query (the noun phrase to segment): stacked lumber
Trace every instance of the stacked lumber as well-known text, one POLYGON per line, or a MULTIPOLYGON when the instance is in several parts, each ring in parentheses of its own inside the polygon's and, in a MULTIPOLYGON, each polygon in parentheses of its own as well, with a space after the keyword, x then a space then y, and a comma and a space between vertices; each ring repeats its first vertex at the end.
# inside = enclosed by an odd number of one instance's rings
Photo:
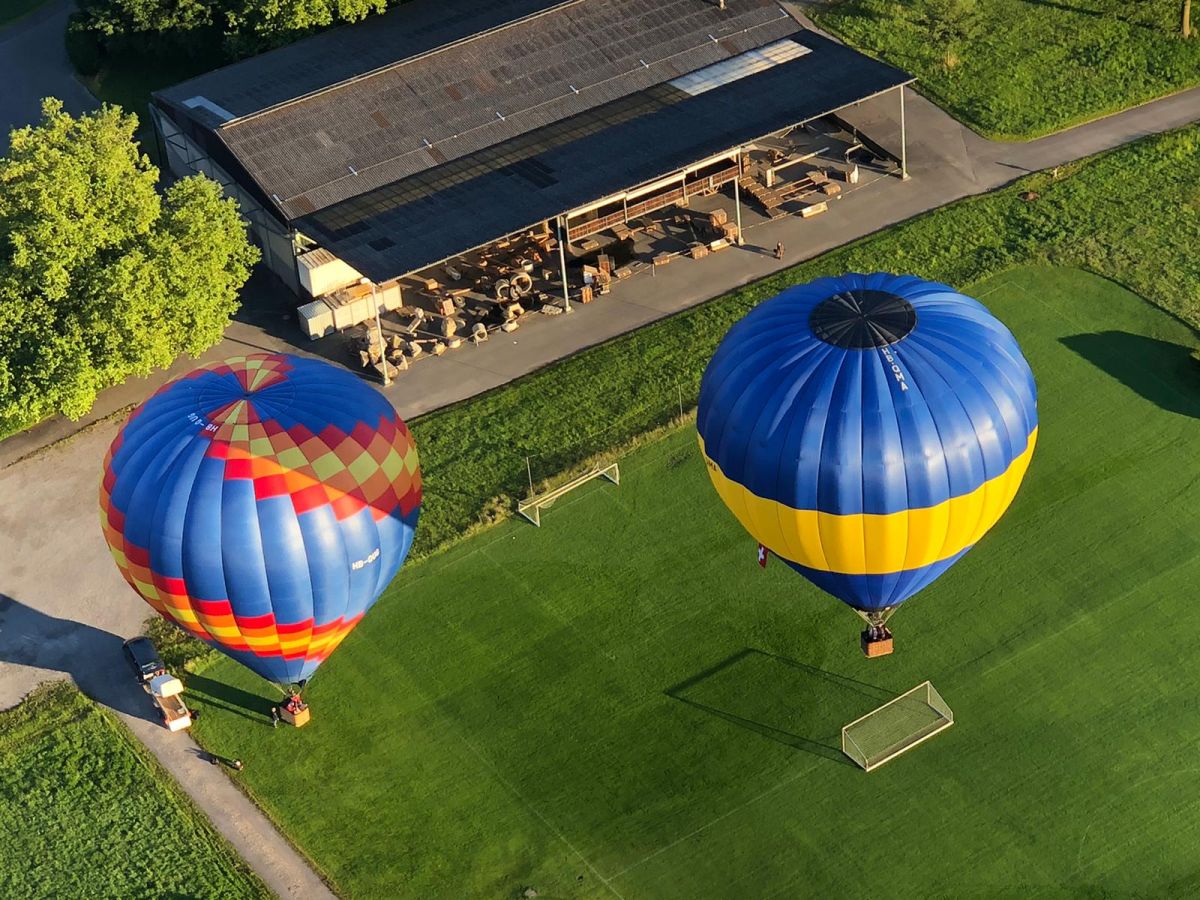
POLYGON ((782 200, 778 191, 763 186, 756 178, 749 174, 744 174, 739 180, 739 187, 762 206, 767 215, 772 219, 779 218, 787 214, 780 207, 782 200))

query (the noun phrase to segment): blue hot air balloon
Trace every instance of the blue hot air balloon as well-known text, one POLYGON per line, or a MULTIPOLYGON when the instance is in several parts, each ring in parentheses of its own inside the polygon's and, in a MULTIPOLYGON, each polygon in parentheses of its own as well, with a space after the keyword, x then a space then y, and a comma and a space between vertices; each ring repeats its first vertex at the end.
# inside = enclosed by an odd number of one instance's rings
POLYGON ((863 639, 891 637, 884 624, 896 608, 943 573, 979 541, 1011 504, 1029 464, 1038 433, 1035 379, 1011 332, 978 302, 945 285, 910 276, 876 273, 823 278, 788 289, 754 309, 729 330, 703 374, 697 416, 700 445, 713 483, 725 504, 758 542, 819 587, 860 613, 869 624, 863 639))
POLYGON ((164 617, 279 685, 302 684, 361 620, 399 569, 412 543, 421 504, 421 479, 416 450, 408 430, 386 399, 351 373, 326 363, 283 354, 257 354, 202 367, 166 385, 134 411, 113 442, 106 459, 100 494, 102 528, 119 569, 134 590, 164 617))

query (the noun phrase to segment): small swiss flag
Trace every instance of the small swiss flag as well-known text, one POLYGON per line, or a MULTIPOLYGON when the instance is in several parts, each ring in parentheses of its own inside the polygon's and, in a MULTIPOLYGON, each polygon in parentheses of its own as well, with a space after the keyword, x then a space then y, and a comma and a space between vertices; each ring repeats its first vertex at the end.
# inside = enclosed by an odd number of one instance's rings
POLYGON ((761 568, 766 569, 769 551, 763 544, 759 543, 758 546, 758 563, 761 568))

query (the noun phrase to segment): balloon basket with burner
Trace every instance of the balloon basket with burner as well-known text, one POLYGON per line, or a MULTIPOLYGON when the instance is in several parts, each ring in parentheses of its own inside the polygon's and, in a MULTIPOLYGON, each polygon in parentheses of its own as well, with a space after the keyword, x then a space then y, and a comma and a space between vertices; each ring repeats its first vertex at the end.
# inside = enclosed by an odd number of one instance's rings
POLYGON ((860 646, 865 657, 874 658, 888 655, 892 653, 894 648, 894 639, 892 633, 886 628, 881 629, 869 628, 862 631, 860 637, 860 646))
POLYGON ((867 626, 860 634, 860 644, 863 655, 868 659, 890 655, 894 648, 894 640, 893 635, 886 623, 896 607, 889 607, 883 609, 870 611, 856 610, 867 626))
POLYGON ((310 713, 308 705, 298 698, 293 698, 279 707, 279 716, 282 721, 297 728, 302 727, 310 721, 310 713))

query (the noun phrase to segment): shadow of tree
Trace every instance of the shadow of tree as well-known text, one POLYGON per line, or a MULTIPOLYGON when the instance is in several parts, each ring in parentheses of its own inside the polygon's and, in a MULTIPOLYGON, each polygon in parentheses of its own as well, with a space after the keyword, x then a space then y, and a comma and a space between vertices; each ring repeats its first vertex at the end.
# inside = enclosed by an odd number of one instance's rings
MULTIPOLYGON (((1139 18, 1135 15, 1122 14, 1114 10, 1100 10, 1079 6, 1072 5, 1054 0, 1027 0, 1031 5, 1042 6, 1094 19, 1108 19, 1122 22, 1132 27, 1153 31, 1161 33, 1161 29, 1139 18)), ((1129 9, 1137 10, 1137 4, 1130 4, 1129 9)))
POLYGON ((1108 331, 1099 333, 1087 333, 1059 338, 1062 344, 1163 410, 1191 417, 1200 417, 1200 365, 1190 356, 1191 348, 1155 338, 1121 331, 1108 331))
POLYGON ((0 660, 11 664, 61 672, 70 676, 84 693, 115 711, 151 722, 159 721, 158 712, 126 663, 122 649, 124 638, 90 625, 48 615, 4 593, 0 593, 0 660))
POLYGON ((855 766, 841 751, 840 736, 841 726, 866 711, 896 697, 896 692, 754 648, 744 648, 664 691, 667 696, 775 741, 841 764, 855 766))

